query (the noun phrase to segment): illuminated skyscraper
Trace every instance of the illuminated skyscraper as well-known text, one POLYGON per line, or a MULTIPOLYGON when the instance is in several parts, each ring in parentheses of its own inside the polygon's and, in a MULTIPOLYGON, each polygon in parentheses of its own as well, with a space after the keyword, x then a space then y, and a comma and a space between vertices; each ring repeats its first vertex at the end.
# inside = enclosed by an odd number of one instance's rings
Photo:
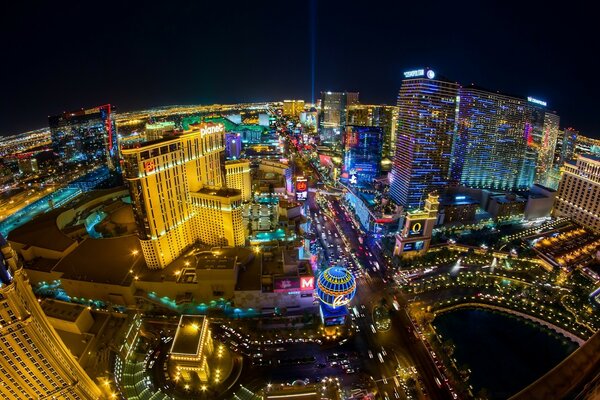
POLYGON ((561 167, 564 163, 573 159, 575 154, 576 144, 579 132, 572 128, 565 128, 564 130, 559 132, 559 135, 557 141, 557 145, 555 151, 555 161, 554 163, 555 167, 561 167))
POLYGON ((223 186, 223 164, 222 160, 225 147, 223 124, 203 124, 191 125, 189 129, 178 136, 165 138, 161 140, 139 144, 132 148, 122 149, 124 160, 124 176, 128 182, 132 200, 132 205, 142 248, 147 265, 151 268, 163 268, 179 256, 184 249, 200 238, 194 218, 203 218, 192 205, 191 192, 197 192, 204 187, 219 188, 223 186))
POLYGON ((284 116, 299 117, 300 113, 304 111, 305 104, 304 100, 283 100, 283 108, 282 112, 284 116))
POLYGON ((85 109, 69 112, 65 112, 59 115, 49 117, 49 125, 51 132, 52 146, 54 151, 63 163, 73 164, 85 163, 96 164, 103 161, 111 170, 117 169, 119 165, 118 160, 117 137, 115 131, 111 105, 109 104, 89 109, 85 109))
POLYGON ((398 124, 396 146, 393 166, 390 176, 390 193, 393 200, 408 209, 419 208, 426 199, 428 194, 444 187, 448 182, 450 167, 450 157, 458 104, 457 99, 459 84, 437 78, 431 69, 421 69, 406 72, 398 97, 398 124))
POLYGON ((379 176, 381 170, 383 129, 379 127, 367 126, 347 126, 346 131, 343 137, 343 162, 341 179, 348 184, 355 185, 369 184, 379 176))
POLYGON ((558 141, 560 117, 555 113, 548 111, 544 112, 543 124, 540 137, 534 137, 534 142, 537 146, 538 156, 536 166, 536 171, 535 182, 545 185, 550 177, 552 170, 556 145, 558 141))
POLYGON ((552 215, 558 217, 568 217, 576 222, 597 232, 600 232, 600 158, 593 156, 585 155, 579 155, 577 159, 576 163, 566 163, 563 168, 563 172, 555 199, 552 215))
POLYGON ((342 132, 344 132, 347 121, 347 109, 349 105, 358 104, 358 92, 321 92, 321 109, 319 115, 319 125, 321 140, 325 142, 332 142, 339 141, 342 132))
POLYGON ((229 160, 233 159, 234 160, 240 157, 242 148, 242 138, 240 134, 236 132, 229 132, 225 134, 226 146, 225 154, 227 159, 229 160))
POLYGON ((509 96, 470 86, 460 90, 459 116, 452 154, 452 179, 470 187, 510 190, 527 189, 533 184, 539 148, 535 136, 541 142, 543 118, 543 113, 525 99, 509 96))
POLYGON ((70 400, 97 399, 101 398, 101 391, 85 372, 62 341, 46 317, 33 293, 27 277, 16 255, 4 238, 0 235, 0 399, 66 399, 70 400))
POLYGON ((398 111, 398 107, 394 106, 378 105, 369 105, 355 104, 348 107, 347 117, 348 125, 365 126, 374 126, 383 128, 383 136, 382 153, 383 157, 388 157, 393 158, 395 150, 398 111))

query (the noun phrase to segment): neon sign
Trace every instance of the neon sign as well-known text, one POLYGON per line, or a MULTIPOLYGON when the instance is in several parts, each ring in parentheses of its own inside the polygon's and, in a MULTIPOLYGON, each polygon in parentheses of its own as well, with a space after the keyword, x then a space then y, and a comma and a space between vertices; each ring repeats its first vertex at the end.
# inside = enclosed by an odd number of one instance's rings
POLYGON ((300 277, 300 289, 303 290, 313 290, 314 288, 314 277, 300 277))
POLYGON ((434 79, 436 75, 434 71, 429 69, 417 69, 415 70, 407 71, 403 73, 405 78, 412 78, 425 76, 429 79, 434 79))
POLYGON ((547 106, 547 102, 531 97, 527 97, 527 100, 532 103, 535 104, 543 106, 547 106))
POLYGON ((349 303, 351 299, 351 297, 347 295, 339 295, 334 298, 332 305, 333 308, 337 308, 338 307, 343 306, 349 303))
POLYGON ((422 226, 422 224, 418 222, 414 223, 411 229, 411 230, 413 234, 417 234, 421 232, 422 226))
POLYGON ((224 132, 225 129, 223 124, 216 124, 214 125, 204 125, 204 126, 200 128, 201 135, 217 133, 224 132))
POLYGON ((416 69, 418 70, 413 70, 404 72, 404 77, 406 78, 410 78, 424 76, 425 74, 425 70, 423 69, 416 69))
POLYGON ((296 192, 296 200, 301 201, 305 200, 307 199, 307 195, 308 185, 306 178, 302 177, 297 177, 296 180, 296 186, 295 184, 296 192))

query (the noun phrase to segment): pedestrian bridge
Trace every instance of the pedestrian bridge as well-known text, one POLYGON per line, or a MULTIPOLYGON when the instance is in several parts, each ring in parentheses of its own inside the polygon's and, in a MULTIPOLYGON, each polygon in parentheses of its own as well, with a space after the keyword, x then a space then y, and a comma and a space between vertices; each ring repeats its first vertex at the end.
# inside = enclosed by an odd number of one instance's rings
POLYGON ((336 191, 334 192, 320 189, 314 188, 309 188, 308 192, 318 193, 324 195, 340 196, 344 194, 343 193, 342 191, 336 191))

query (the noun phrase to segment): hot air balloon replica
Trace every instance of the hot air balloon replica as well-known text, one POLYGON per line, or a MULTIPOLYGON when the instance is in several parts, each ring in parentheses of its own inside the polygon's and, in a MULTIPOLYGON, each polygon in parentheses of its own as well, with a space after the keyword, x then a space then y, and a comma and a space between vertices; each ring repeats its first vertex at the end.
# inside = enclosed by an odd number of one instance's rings
POLYGON ((356 292, 356 281, 351 272, 342 267, 334 266, 323 271, 319 276, 317 283, 316 293, 320 301, 320 310, 322 320, 324 327, 340 325, 344 325, 348 311, 346 306, 352 299, 356 292))

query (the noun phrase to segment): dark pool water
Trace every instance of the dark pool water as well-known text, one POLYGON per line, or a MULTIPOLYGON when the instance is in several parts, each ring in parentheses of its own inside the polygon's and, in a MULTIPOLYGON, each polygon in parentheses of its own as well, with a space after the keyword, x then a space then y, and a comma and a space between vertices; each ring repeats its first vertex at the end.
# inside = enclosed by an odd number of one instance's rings
POLYGON ((472 370, 470 382, 476 394, 484 387, 492 399, 506 399, 537 379, 554 367, 576 349, 577 345, 564 337, 544 327, 521 318, 498 312, 482 309, 466 308, 456 310, 437 316, 433 323, 443 340, 450 339, 456 344, 454 356, 459 366, 466 365, 472 370))

